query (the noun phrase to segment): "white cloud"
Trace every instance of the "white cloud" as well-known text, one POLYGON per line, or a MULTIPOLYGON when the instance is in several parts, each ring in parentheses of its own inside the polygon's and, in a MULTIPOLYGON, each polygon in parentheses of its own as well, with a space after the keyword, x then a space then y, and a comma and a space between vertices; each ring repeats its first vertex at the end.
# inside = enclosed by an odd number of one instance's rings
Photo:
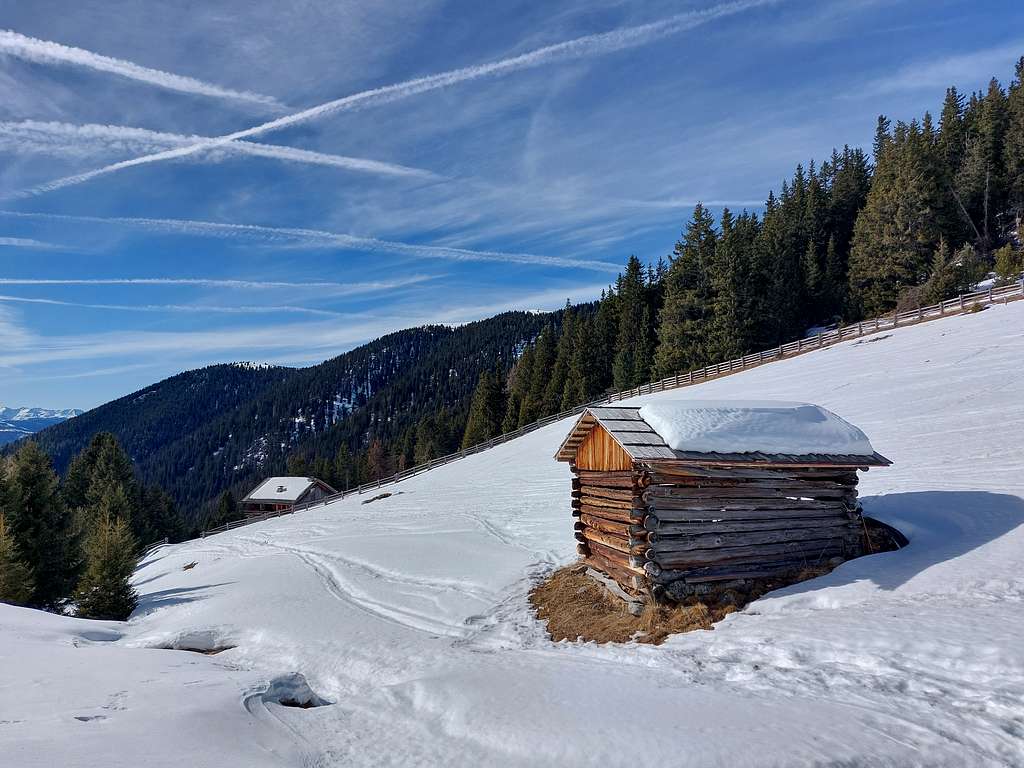
POLYGON ((192 78, 142 66, 129 61, 109 57, 87 50, 29 37, 10 30, 0 30, 0 53, 36 63, 47 64, 63 64, 81 67, 122 77, 178 92, 254 104, 280 112, 285 106, 272 97, 247 91, 237 91, 192 78))
POLYGON ((534 68, 560 61, 570 61, 608 54, 644 45, 721 18, 775 3, 781 0, 736 0, 697 11, 689 11, 646 24, 593 34, 546 46, 515 56, 488 63, 466 67, 367 90, 337 99, 242 130, 184 147, 174 148, 114 163, 98 169, 61 178, 19 193, 15 196, 38 195, 81 183, 122 170, 151 163, 181 158, 239 140, 248 138, 341 112, 387 103, 466 82, 534 68))
MULTIPOLYGON (((22 154, 35 153, 84 158, 102 154, 119 153, 134 154, 160 151, 173 147, 184 147, 211 140, 207 137, 183 135, 125 126, 93 124, 77 125, 59 122, 26 120, 18 122, 0 122, 0 150, 22 154)), ((427 170, 381 161, 312 151, 286 146, 239 141, 217 147, 194 156, 200 159, 219 160, 228 155, 247 155, 299 163, 334 167, 346 170, 380 175, 426 179, 438 179, 437 175, 427 170)))
POLYGON ((944 90, 951 85, 956 85, 962 91, 969 91, 986 85, 991 77, 1000 73, 1012 74, 1014 64, 1024 53, 1024 39, 1010 44, 963 54, 917 61, 901 68, 894 73, 867 83, 856 95, 863 96, 890 94, 927 89, 944 90))
POLYGON ((12 247, 42 249, 61 249, 62 246, 30 238, 12 237, 0 237, 0 247, 12 247))
POLYGON ((0 216, 5 216, 55 221, 126 226, 164 234, 175 234, 234 239, 255 240, 265 245, 345 250, 454 261, 480 261, 584 269, 605 272, 618 272, 619 266, 605 262, 534 254, 493 251, 404 243, 310 229, 275 227, 187 220, 115 217, 110 218, 10 211, 0 211, 0 216))

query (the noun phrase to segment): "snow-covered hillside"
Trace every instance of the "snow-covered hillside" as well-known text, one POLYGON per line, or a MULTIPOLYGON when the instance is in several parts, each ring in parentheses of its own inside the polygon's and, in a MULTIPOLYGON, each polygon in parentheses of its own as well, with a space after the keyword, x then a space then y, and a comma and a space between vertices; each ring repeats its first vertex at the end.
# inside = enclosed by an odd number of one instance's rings
POLYGON ((828 576, 773 593, 708 631, 676 636, 660 647, 550 643, 529 611, 525 596, 532 579, 574 558, 568 468, 551 459, 568 421, 389 488, 397 495, 365 505, 366 496, 158 551, 136 573, 142 604, 129 624, 83 622, 0 605, 0 761, 13 766, 518 765, 793 766, 1024 765, 1024 302, 861 339, 672 393, 665 398, 791 400, 817 402, 866 431, 876 449, 896 463, 862 478, 865 510, 907 533, 911 547, 846 563, 828 576), (303 709, 279 706, 274 699, 310 697, 302 681, 331 706, 303 709), (154 648, 236 646, 215 656, 154 648))

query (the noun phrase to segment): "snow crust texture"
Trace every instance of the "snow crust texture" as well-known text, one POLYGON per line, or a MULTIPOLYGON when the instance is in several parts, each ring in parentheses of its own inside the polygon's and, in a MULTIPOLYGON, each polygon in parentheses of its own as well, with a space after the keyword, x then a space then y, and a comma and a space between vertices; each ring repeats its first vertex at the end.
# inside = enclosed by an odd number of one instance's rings
POLYGON ((629 405, 685 400, 766 399, 815 402, 859 426, 895 466, 870 470, 860 483, 865 512, 896 526, 911 539, 907 549, 852 560, 826 576, 770 594, 709 630, 672 637, 662 646, 551 643, 531 613, 526 597, 533 580, 575 558, 568 467, 550 458, 573 423, 571 419, 394 486, 395 495, 363 506, 364 496, 156 551, 136 571, 141 606, 127 624, 79 621, 0 605, 0 766, 447 766, 684 766, 1003 767, 1024 765, 1024 301, 854 341, 629 405), (215 656, 169 648, 221 649, 215 656))
POLYGON ((871 456, 874 451, 868 438, 861 430, 824 408, 808 403, 779 401, 709 400, 660 400, 644 404, 640 409, 640 415, 665 441, 673 450, 703 452, 740 453, 758 452, 794 455, 814 454, 871 456))

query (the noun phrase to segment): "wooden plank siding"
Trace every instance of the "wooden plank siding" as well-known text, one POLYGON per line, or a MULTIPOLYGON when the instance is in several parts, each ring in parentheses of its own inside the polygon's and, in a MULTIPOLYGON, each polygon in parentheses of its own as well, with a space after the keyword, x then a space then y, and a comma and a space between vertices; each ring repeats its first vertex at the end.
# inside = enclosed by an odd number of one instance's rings
POLYGON ((626 452, 602 426, 595 425, 576 449, 575 463, 578 468, 587 470, 610 471, 619 471, 632 470, 633 460, 626 452))

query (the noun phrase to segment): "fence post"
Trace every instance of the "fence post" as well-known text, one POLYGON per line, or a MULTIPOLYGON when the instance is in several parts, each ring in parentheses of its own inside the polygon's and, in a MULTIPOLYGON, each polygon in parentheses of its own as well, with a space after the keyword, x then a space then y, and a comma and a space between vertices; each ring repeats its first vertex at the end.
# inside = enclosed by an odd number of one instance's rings
POLYGON ((964 301, 964 295, 960 293, 959 300, 959 307, 961 311, 965 308, 964 301))
POLYGON ((893 320, 893 326, 894 328, 898 326, 898 309, 894 309, 893 320))
POLYGON ((917 309, 917 320, 921 320, 923 316, 921 306, 919 305, 917 309))

